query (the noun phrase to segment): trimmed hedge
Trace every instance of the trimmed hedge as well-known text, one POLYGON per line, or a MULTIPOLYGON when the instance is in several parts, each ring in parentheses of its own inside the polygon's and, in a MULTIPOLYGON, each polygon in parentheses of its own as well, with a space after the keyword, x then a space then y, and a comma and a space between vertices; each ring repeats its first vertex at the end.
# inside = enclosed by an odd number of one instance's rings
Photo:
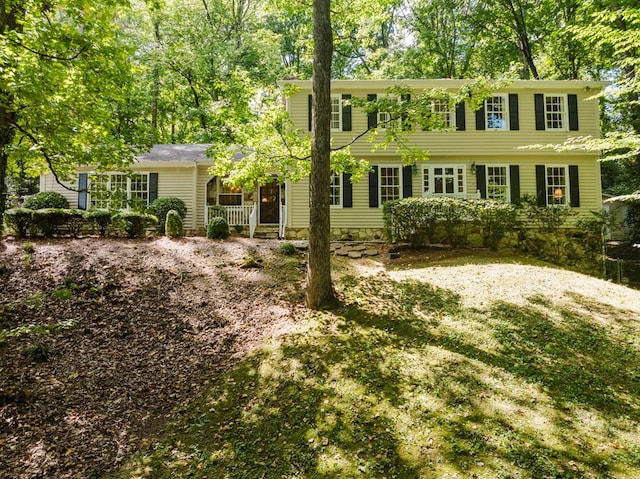
POLYGON ((17 238, 25 238, 31 229, 32 223, 32 216, 33 210, 25 208, 13 208, 5 211, 4 220, 9 227, 14 230, 14 232, 17 238))
POLYGON ((120 212, 113 216, 113 221, 119 230, 121 230, 131 239, 138 237, 143 237, 147 228, 157 227, 158 223, 158 219, 152 215, 130 211, 120 212))
POLYGON ((57 192, 39 192, 25 200, 23 207, 32 210, 38 210, 50 208, 64 209, 68 209, 70 205, 68 201, 64 196, 57 192))
POLYGON ((212 239, 225 239, 229 237, 230 233, 229 226, 226 219, 221 217, 215 217, 210 220, 207 226, 207 238, 212 239))
POLYGON ((100 236, 102 237, 106 237, 109 228, 112 224, 112 212, 105 210, 89 210, 85 215, 86 220, 90 223, 94 231, 97 229, 100 236))

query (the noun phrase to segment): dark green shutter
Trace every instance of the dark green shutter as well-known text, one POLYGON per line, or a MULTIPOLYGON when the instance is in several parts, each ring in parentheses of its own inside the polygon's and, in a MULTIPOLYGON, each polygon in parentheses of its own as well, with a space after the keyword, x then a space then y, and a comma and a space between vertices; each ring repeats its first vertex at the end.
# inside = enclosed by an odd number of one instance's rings
POLYGON ((476 130, 484 130, 486 129, 485 122, 485 109, 484 104, 480 109, 475 112, 476 126, 476 130))
MULTIPOLYGON (((412 125, 407 115, 404 116, 406 117, 402 118, 401 117, 402 124, 402 128, 404 131, 408 131, 412 129, 412 125)), ((402 103, 406 103, 410 102, 411 98, 411 94, 402 94, 401 99, 402 103)), ((407 108, 403 104, 403 109, 407 108)))
POLYGON ((408 198, 412 196, 412 166, 403 166, 402 171, 402 198, 408 198))
POLYGON ((308 96, 308 131, 311 131, 312 129, 312 96, 310 93, 308 96))
POLYGON ((149 176, 149 204, 150 204, 158 198, 158 173, 150 173, 149 176))
POLYGON ((88 185, 88 173, 80 173, 78 181, 78 209, 85 210, 87 209, 88 185))
POLYGON ((573 94, 569 94, 567 98, 568 100, 568 108, 569 126, 569 130, 573 131, 577 131, 579 129, 578 118, 578 112, 577 95, 573 94))
POLYGON ((535 120, 536 130, 542 131, 546 129, 545 112, 544 94, 534 94, 535 112, 535 120))
POLYGON ((463 131, 466 129, 465 106, 465 102, 461 102, 456 105, 456 130, 463 131))
POLYGON ((349 102, 351 98, 351 94, 343 94, 342 97, 343 102, 342 105, 342 131, 352 131, 352 107, 349 102))
POLYGON ((343 173, 342 175, 343 207, 351 208, 353 206, 352 197, 352 191, 351 174, 347 173, 343 173))
POLYGON ((570 205, 572 207, 580 207, 579 177, 578 176, 578 166, 572 165, 569 168, 569 183, 570 205))
POLYGON ((487 199, 486 176, 486 165, 476 165, 476 188, 480 193, 482 199, 487 199))
POLYGON ((510 165, 509 169, 510 193, 510 199, 511 203, 516 204, 520 204, 520 184, 519 165, 510 165))
POLYGON ((546 187, 546 174, 544 165, 535 165, 536 175, 536 194, 537 202, 538 206, 546 206, 547 202, 546 187))
POLYGON ((373 208, 377 208, 379 206, 378 191, 378 167, 374 165, 369 173, 369 207, 373 208))
MULTIPOLYGON (((368 127, 369 129, 376 128, 377 126, 377 110, 373 111, 368 113, 368 127)), ((375 102, 377 99, 377 95, 375 94, 368 94, 367 97, 368 102, 375 102)))
POLYGON ((510 130, 519 130, 519 116, 518 95, 516 94, 508 94, 509 102, 509 112, 510 130))

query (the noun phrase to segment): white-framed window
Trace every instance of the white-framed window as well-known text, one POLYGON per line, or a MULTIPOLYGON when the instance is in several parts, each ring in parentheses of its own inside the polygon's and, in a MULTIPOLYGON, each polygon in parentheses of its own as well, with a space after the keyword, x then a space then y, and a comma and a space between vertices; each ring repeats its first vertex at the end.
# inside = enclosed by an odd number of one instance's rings
MULTIPOLYGON (((379 130, 385 130, 388 126, 392 126, 391 122, 395 121, 392 113, 388 111, 377 111, 377 124, 379 130)), ((401 98, 394 96, 387 96, 389 97, 378 98, 390 102, 396 102, 401 103, 401 98)))
POLYGON ((545 165, 545 172, 546 194, 547 205, 562 206, 568 205, 569 193, 569 186, 568 167, 565 165, 545 165))
POLYGON ((567 130, 567 99, 566 95, 544 95, 545 121, 545 130, 551 130, 563 131, 567 130))
POLYGON ((507 95, 495 95, 485 100, 485 124, 486 130, 508 130, 508 99, 507 95))
POLYGON ((450 101, 442 100, 434 100, 432 103, 432 112, 442 126, 446 128, 450 128, 455 127, 455 115, 451 107, 450 101))
POLYGON ((423 191, 423 196, 441 195, 458 196, 464 196, 466 193, 466 170, 464 165, 429 165, 422 168, 423 175, 422 179, 423 191))
POLYGON ((486 189, 487 187, 486 195, 487 199, 491 199, 499 201, 509 201, 509 168, 505 165, 486 165, 486 189))
POLYGON ((146 207, 149 203, 149 175, 146 173, 137 173, 129 175, 122 173, 106 173, 102 174, 93 174, 89 176, 89 204, 91 208, 102 209, 112 209, 117 210, 140 207, 146 207))
POLYGON ((379 204, 381 205, 388 201, 396 200, 401 198, 402 184, 402 176, 401 167, 397 166, 379 166, 379 204))
POLYGON ((224 180, 218 177, 218 200, 217 204, 224 206, 237 206, 242 205, 243 195, 242 187, 238 187, 232 186, 225 184, 224 180))
POLYGON ((330 207, 342 207, 342 176, 340 173, 332 172, 331 176, 330 191, 330 207))
POLYGON ((342 131, 342 95, 331 95, 331 131, 342 131))

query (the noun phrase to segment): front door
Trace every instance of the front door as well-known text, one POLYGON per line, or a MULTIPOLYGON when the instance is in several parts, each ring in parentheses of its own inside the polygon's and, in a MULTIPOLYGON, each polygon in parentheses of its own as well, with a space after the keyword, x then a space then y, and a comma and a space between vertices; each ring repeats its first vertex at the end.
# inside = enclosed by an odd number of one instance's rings
POLYGON ((279 192, 280 188, 277 182, 273 180, 273 182, 260 186, 260 210, 259 208, 260 217, 259 222, 262 224, 279 224, 279 219, 280 203, 279 192))

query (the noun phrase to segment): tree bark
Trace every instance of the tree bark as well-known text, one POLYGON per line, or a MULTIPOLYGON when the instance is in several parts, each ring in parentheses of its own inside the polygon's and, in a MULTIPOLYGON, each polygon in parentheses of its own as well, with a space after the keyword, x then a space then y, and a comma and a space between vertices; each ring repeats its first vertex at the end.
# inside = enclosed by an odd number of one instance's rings
POLYGON ((330 0, 313 0, 314 40, 314 56, 312 86, 313 100, 310 188, 310 209, 309 254, 306 297, 308 306, 314 310, 332 308, 337 302, 331 279, 330 256, 330 132, 331 110, 331 67, 333 48, 332 32, 330 18, 330 0))

